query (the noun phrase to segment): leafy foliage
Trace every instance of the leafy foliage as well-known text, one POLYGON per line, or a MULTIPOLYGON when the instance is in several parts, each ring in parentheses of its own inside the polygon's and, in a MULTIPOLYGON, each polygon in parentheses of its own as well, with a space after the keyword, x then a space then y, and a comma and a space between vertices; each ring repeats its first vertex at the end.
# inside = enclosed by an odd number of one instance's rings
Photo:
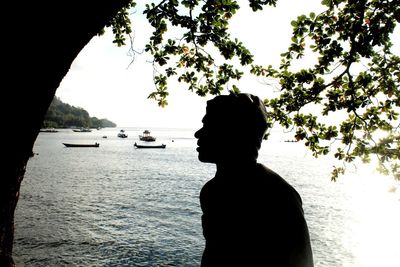
MULTIPOLYGON (((296 139, 303 142, 312 152, 315 157, 332 153, 337 159, 347 163, 360 159, 364 162, 369 162, 372 156, 377 159, 381 171, 400 179, 400 135, 399 131, 400 81, 400 57, 392 52, 391 37, 400 20, 400 0, 322 0, 327 10, 320 14, 301 15, 291 23, 293 30, 291 44, 286 52, 281 55, 281 65, 275 68, 270 65, 255 65, 253 56, 240 40, 232 38, 228 32, 229 21, 240 8, 237 0, 211 0, 207 1, 189 0, 163 0, 156 3, 146 4, 145 14, 154 31, 145 49, 149 53, 153 55, 156 72, 154 79, 156 90, 148 97, 157 100, 160 106, 167 105, 168 89, 168 79, 175 77, 180 81, 188 84, 188 89, 201 96, 209 94, 216 95, 225 89, 240 92, 239 87, 235 84, 244 74, 243 68, 250 65, 252 74, 279 80, 280 91, 279 97, 264 100, 269 113, 269 123, 276 122, 293 131, 296 139), (298 70, 295 66, 296 62, 317 57, 314 67, 298 70), (166 38, 172 28, 181 31, 181 39, 166 38), (344 119, 337 123, 327 123, 334 114, 345 114, 344 119)), ((275 6, 276 0, 249 0, 248 3, 253 11, 261 11, 266 5, 275 6)), ((333 181, 345 171, 345 166, 334 167, 332 174, 333 181)), ((125 25, 121 23, 112 26, 125 25)))
MULTIPOLYGON (((328 7, 326 11, 319 15, 313 14, 299 16, 292 24, 293 28, 292 43, 286 52, 281 55, 282 61, 278 70, 270 67, 253 66, 253 73, 278 79, 281 87, 280 97, 268 101, 267 105, 270 109, 270 116, 284 126, 295 126, 297 140, 303 140, 316 157, 331 152, 332 140, 341 140, 333 153, 336 158, 345 162, 352 162, 358 157, 364 162, 369 162, 373 154, 379 162, 379 168, 383 173, 390 174, 400 180, 399 160, 400 156, 399 110, 400 102, 400 57, 392 53, 391 35, 399 22, 400 8, 399 1, 368 1, 323 1, 328 7), (306 58, 307 52, 318 56, 317 62, 312 68, 293 71, 293 62, 306 58), (345 111, 347 117, 337 125, 329 125, 320 121, 341 111, 345 111), (304 108, 311 105, 318 108, 322 116, 318 117, 303 113, 304 108)), ((332 180, 345 171, 343 167, 336 167, 332 173, 332 180)))
MULTIPOLYGON (((201 96, 209 94, 220 94, 232 80, 239 80, 244 73, 234 66, 234 61, 243 66, 253 63, 253 56, 243 43, 236 39, 232 39, 228 31, 229 20, 240 7, 236 1, 231 0, 209 1, 185 0, 180 3, 175 0, 165 0, 157 4, 147 4, 145 12, 148 20, 155 29, 145 50, 154 56, 154 64, 165 68, 155 76, 156 91, 152 93, 149 97, 157 100, 160 106, 166 105, 168 93, 167 86, 167 79, 174 76, 178 76, 178 81, 187 83, 189 90, 194 92, 201 96), (169 38, 165 40, 164 36, 170 27, 179 28, 182 33, 181 39, 173 39, 169 38), (211 51, 215 51, 219 58, 212 56, 211 51)), ((274 5, 276 1, 250 1, 250 5, 254 11, 262 9, 263 5, 274 5)), ((233 84, 231 89, 237 89, 233 84)))
MULTIPOLYGON (((126 41, 126 36, 130 35, 132 31, 130 18, 129 17, 129 13, 128 11, 136 6, 136 3, 132 1, 127 1, 126 5, 118 12, 114 18, 105 25, 107 27, 111 27, 114 35, 114 39, 113 43, 117 44, 118 47, 125 45, 126 41)), ((104 32, 104 28, 99 34, 99 35, 103 35, 105 31, 104 32)))

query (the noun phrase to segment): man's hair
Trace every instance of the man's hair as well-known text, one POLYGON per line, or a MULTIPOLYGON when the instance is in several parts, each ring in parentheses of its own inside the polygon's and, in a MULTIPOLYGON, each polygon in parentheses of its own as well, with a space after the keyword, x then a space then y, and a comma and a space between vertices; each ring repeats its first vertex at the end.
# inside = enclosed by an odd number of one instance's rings
POLYGON ((260 98, 254 95, 246 93, 230 93, 232 94, 218 96, 212 99, 207 102, 207 114, 212 114, 212 116, 217 117, 223 127, 232 130, 232 135, 241 139, 241 137, 245 138, 249 138, 252 142, 256 142, 258 148, 259 148, 267 127, 267 116, 264 103, 260 99, 260 98))

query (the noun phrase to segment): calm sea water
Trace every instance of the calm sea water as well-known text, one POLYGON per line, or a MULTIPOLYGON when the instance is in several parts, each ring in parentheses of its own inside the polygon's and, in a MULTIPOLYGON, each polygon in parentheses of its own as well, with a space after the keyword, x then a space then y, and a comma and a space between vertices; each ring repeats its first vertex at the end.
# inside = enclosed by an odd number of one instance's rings
MULTIPOLYGON (((35 156, 29 161, 16 213, 16 225, 14 254, 18 266, 199 266, 204 243, 201 227, 201 213, 198 196, 202 185, 215 174, 215 165, 200 163, 197 158, 196 141, 193 137, 194 130, 150 129, 157 138, 157 143, 166 143, 167 149, 142 150, 133 148, 144 128, 125 128, 128 139, 117 138, 118 128, 95 130, 89 133, 76 133, 71 130, 61 130, 57 133, 40 133, 34 147, 35 156), (100 148, 65 148, 61 142, 100 143, 100 148)), ((330 172, 334 163, 330 158, 314 159, 301 144, 284 142, 284 137, 278 134, 264 143, 260 151, 259 161, 278 172, 298 190, 303 199, 305 213, 309 226, 316 266, 400 267, 399 245, 400 235, 400 188, 398 183, 389 178, 381 177, 368 168, 362 168, 343 177, 336 183, 330 182, 330 172)))

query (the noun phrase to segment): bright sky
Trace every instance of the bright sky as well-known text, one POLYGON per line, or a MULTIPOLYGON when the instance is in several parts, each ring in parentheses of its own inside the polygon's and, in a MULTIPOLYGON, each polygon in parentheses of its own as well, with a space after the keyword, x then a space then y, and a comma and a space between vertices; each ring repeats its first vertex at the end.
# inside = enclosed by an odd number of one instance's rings
MULTIPOLYGON (((147 99, 148 94, 154 90, 152 65, 148 62, 150 55, 143 54, 137 55, 133 64, 129 65, 132 59, 128 54, 129 46, 119 48, 112 43, 112 35, 109 30, 105 35, 93 38, 89 44, 83 49, 73 63, 69 72, 65 77, 58 89, 56 94, 63 102, 86 109, 90 115, 100 118, 106 118, 114 122, 120 127, 163 127, 196 128, 201 126, 201 119, 204 114, 206 98, 202 98, 188 91, 184 84, 171 82, 169 86, 170 90, 169 105, 161 109, 154 100, 147 99)), ((309 0, 305 1, 291 0, 280 0, 276 8, 267 8, 263 12, 253 13, 248 7, 243 5, 240 11, 231 19, 231 28, 232 36, 237 37, 249 48, 256 57, 258 63, 265 65, 279 62, 279 54, 283 52, 289 43, 291 31, 290 21, 302 14, 320 10, 320 0, 309 0)), ((143 9, 138 5, 136 12, 131 17, 134 29, 135 37, 133 46, 139 50, 143 48, 152 30, 142 13, 143 9)), ((250 92, 265 98, 272 89, 262 84, 255 77, 251 79, 244 79, 240 84, 244 88, 249 88, 250 92)))

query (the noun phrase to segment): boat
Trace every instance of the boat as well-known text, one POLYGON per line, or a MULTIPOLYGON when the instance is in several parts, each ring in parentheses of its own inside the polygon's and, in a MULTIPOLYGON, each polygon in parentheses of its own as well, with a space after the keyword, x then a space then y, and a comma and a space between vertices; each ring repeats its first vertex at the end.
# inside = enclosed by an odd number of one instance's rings
POLYGON ((93 131, 88 128, 80 128, 78 129, 73 129, 74 132, 90 132, 93 131))
POLYGON ((151 142, 156 141, 156 139, 153 135, 152 137, 149 130, 145 130, 143 133, 143 135, 139 135, 139 139, 142 141, 151 142))
POLYGON ((100 144, 96 142, 97 143, 91 144, 77 144, 75 143, 76 144, 70 143, 62 143, 67 147, 99 147, 100 144))
POLYGON ((59 131, 53 128, 46 128, 44 129, 40 129, 40 132, 55 133, 59 131))
POLYGON ((117 136, 121 138, 127 138, 128 136, 128 135, 124 133, 126 132, 122 129, 121 129, 117 136))
POLYGON ((138 145, 135 141, 134 146, 134 147, 139 148, 159 148, 163 149, 167 147, 166 146, 165 144, 157 145, 138 145))

